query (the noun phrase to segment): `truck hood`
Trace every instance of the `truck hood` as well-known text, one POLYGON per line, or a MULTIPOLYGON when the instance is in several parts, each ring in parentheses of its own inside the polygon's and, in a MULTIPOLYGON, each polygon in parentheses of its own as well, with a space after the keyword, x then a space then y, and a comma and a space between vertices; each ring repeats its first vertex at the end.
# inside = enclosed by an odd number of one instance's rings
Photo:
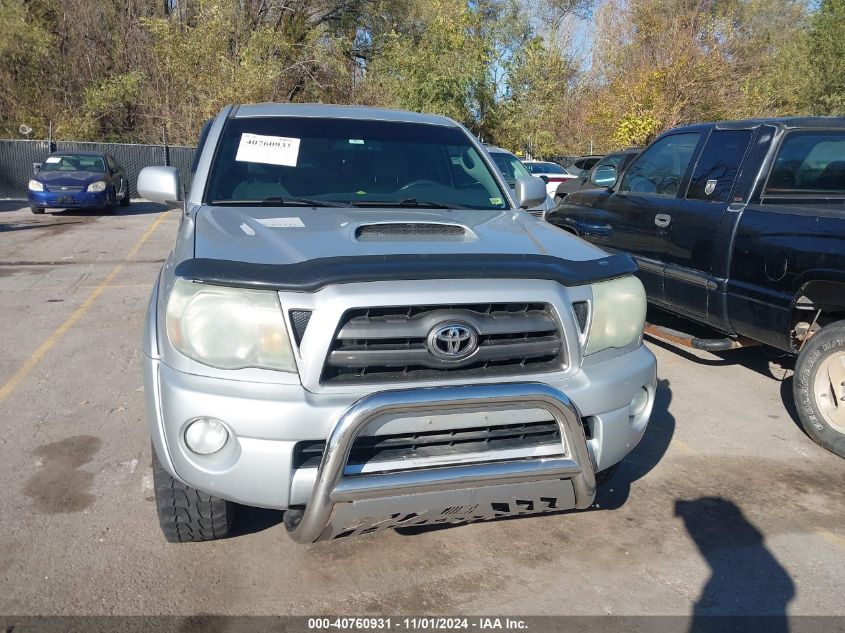
POLYGON ((594 260, 605 256, 604 251, 522 211, 386 209, 287 207, 223 207, 203 206, 196 212, 194 257, 262 264, 293 264, 317 258, 353 256, 467 254, 549 255, 572 261, 594 260))

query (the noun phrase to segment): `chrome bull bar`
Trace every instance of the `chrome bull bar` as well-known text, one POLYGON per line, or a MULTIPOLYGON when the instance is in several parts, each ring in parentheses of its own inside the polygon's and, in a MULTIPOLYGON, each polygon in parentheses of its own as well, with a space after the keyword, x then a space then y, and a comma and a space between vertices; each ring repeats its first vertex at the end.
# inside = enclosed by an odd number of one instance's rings
MULTIPOLYGON (((561 391, 540 383, 507 383, 503 384, 454 386, 377 392, 358 400, 343 413, 327 441, 310 499, 302 511, 286 511, 285 524, 292 538, 301 544, 336 538, 348 525, 333 525, 336 507, 386 498, 408 499, 416 495, 421 499, 459 490, 472 493, 486 487, 549 483, 570 481, 575 501, 567 508, 585 509, 593 503, 595 495, 595 477, 580 417, 575 407, 561 391), (389 473, 344 477, 344 471, 354 442, 370 423, 390 414, 432 414, 465 410, 505 410, 532 408, 545 409, 559 425, 562 444, 562 456, 400 471, 389 473)), ((365 527, 367 532, 383 527, 397 527, 386 520, 365 527)), ((472 515, 465 521, 493 517, 472 515)), ((452 507, 442 511, 448 515, 452 507)))

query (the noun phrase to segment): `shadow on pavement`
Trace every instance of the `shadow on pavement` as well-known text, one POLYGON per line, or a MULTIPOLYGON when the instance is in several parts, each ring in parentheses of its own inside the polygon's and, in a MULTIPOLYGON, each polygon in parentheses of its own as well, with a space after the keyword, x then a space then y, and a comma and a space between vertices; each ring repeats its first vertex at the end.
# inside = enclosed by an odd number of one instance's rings
POLYGON ((695 500, 675 500, 675 515, 681 518, 691 538, 710 567, 711 575, 694 605, 690 633, 722 632, 733 629, 728 625, 735 624, 745 630, 751 630, 747 621, 726 619, 718 616, 765 616, 765 630, 769 633, 785 633, 790 630, 786 615, 788 605, 795 595, 795 587, 788 573, 765 545, 763 534, 745 518, 739 507, 729 500, 719 497, 703 497, 695 500))
POLYGON ((0 212, 16 211, 21 209, 28 208, 28 202, 23 199, 9 199, 5 200, 0 200, 0 212))
POLYGON ((104 211, 93 209, 75 209, 71 208, 62 210, 57 209, 53 210, 48 210, 47 213, 65 216, 88 216, 92 217, 101 216, 128 216, 159 213, 169 210, 171 208, 167 205, 140 200, 132 200, 129 207, 122 207, 118 206, 114 214, 105 213, 104 211))
POLYGON ((235 504, 235 518, 232 527, 231 537, 235 537, 244 536, 261 532, 271 528, 281 525, 283 518, 284 512, 280 510, 276 510, 244 506, 235 504))

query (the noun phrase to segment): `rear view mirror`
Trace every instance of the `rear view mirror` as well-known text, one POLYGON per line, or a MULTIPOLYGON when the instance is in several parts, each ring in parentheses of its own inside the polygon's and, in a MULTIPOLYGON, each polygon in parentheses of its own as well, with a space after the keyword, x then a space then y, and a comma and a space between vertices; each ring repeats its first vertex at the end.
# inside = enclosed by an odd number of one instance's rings
POLYGON ((535 207, 543 203, 547 196, 545 183, 539 178, 531 176, 524 176, 516 179, 515 184, 515 197, 520 208, 526 209, 535 207))
POLYGON ((143 168, 137 178, 137 189, 141 197, 150 201, 166 204, 178 203, 183 199, 180 179, 178 172, 174 167, 153 166, 143 168))
POLYGON ((617 172, 615 167, 611 165, 604 165, 597 168, 590 179, 590 182, 598 187, 611 187, 616 183, 617 177, 617 172))

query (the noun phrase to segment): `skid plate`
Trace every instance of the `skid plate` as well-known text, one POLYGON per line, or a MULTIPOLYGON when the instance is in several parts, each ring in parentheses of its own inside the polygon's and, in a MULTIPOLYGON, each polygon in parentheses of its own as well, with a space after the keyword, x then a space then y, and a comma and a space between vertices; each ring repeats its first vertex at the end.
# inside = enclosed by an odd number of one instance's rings
POLYGON ((475 488, 430 492, 351 501, 335 504, 330 521, 318 540, 327 540, 376 533, 391 528, 463 523, 560 511, 574 508, 576 501, 571 481, 558 479, 526 483, 494 485, 475 488))

